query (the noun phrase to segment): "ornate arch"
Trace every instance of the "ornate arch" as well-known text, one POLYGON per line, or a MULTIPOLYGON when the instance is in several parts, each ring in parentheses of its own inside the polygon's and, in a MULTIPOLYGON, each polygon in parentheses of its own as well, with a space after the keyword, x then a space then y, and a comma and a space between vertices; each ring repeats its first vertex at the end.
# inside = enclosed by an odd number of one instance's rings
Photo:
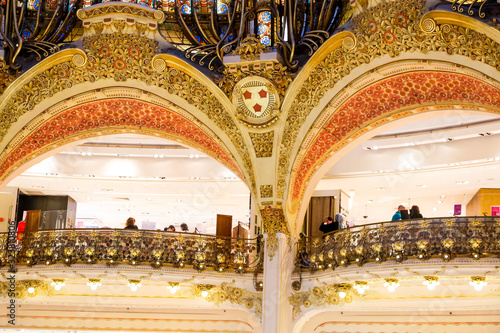
POLYGON ((456 107, 500 114, 500 83, 493 84, 479 78, 464 73, 432 71, 419 71, 395 75, 368 85, 334 107, 321 118, 317 122, 303 141, 303 145, 294 164, 288 200, 288 212, 296 213, 303 198, 306 188, 313 186, 311 179, 322 165, 335 154, 358 137, 378 127, 394 120, 424 112, 439 110, 448 110, 456 107))
POLYGON ((8 87, 0 99, 0 108, 2 112, 0 119, 0 149, 4 148, 21 128, 46 109, 82 92, 91 93, 97 89, 108 87, 136 87, 144 92, 149 90, 178 105, 189 112, 219 135, 240 165, 239 169, 252 191, 256 194, 255 173, 249 150, 250 139, 243 135, 230 101, 214 82, 190 64, 173 56, 159 53, 164 41, 158 36, 157 23, 163 19, 162 13, 136 6, 133 8, 137 13, 130 12, 126 21, 114 7, 127 7, 127 4, 110 4, 79 13, 84 23, 84 36, 81 42, 81 49, 75 48, 62 51, 46 59, 20 77, 8 87))
MULTIPOLYGON (((297 210, 297 191, 303 191, 288 177, 291 174, 309 172, 301 169, 303 165, 296 160, 299 153, 304 151, 304 144, 309 145, 310 138, 302 140, 303 136, 315 122, 323 116, 323 111, 334 95, 344 87, 356 87, 363 78, 363 73, 375 71, 377 67, 387 62, 390 58, 423 60, 427 58, 451 62, 455 60, 457 64, 467 64, 475 60, 475 67, 481 67, 483 72, 497 77, 500 70, 500 40, 498 31, 477 20, 466 18, 456 13, 436 11, 424 15, 426 1, 406 0, 402 2, 385 1, 377 4, 366 2, 364 7, 352 20, 349 29, 352 33, 343 32, 334 36, 317 51, 303 70, 297 77, 289 90, 289 94, 283 103, 283 113, 286 118, 280 138, 277 179, 276 183, 278 196, 288 197, 287 206, 293 201, 295 207, 288 207, 288 212, 297 210)), ((346 97, 342 95, 337 105, 342 105, 346 97)), ((406 72, 403 66, 399 69, 395 69, 395 73, 406 72)))
POLYGON ((32 161, 74 142, 87 138, 115 133, 131 132, 158 136, 170 139, 200 150, 223 164, 245 181, 247 181, 235 158, 219 136, 186 112, 174 107, 168 107, 148 101, 134 99, 129 97, 119 97, 93 101, 87 101, 68 108, 54 107, 46 110, 33 119, 30 124, 17 134, 11 141, 0 157, 0 184, 11 178, 14 172, 32 161))

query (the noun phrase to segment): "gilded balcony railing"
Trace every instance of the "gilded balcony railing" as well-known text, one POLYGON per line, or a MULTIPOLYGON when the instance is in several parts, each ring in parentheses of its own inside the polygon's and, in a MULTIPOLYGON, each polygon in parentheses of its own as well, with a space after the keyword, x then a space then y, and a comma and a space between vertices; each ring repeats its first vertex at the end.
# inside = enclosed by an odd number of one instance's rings
POLYGON ((302 236, 297 243, 296 259, 295 264, 297 269, 314 271, 354 264, 361 266, 368 262, 383 262, 389 260, 400 262, 410 259, 425 260, 432 258, 440 258, 444 261, 448 261, 456 257, 470 257, 478 260, 483 257, 500 255, 500 218, 492 217, 461 217, 459 218, 432 218, 370 224, 338 231, 319 237, 308 238, 302 236))
MULTIPOLYGON (((23 240, 17 244, 17 265, 47 265, 62 263, 70 266, 77 263, 88 264, 105 264, 112 266, 120 264, 139 265, 149 265, 158 268, 164 265, 180 268, 191 267, 199 271, 210 269, 220 272, 228 270, 239 273, 260 271, 262 267, 263 248, 260 237, 252 239, 240 239, 219 237, 208 235, 136 230, 112 229, 66 229, 62 230, 45 230, 32 233, 26 233, 23 240)), ((0 245, 6 247, 4 240, 0 245)), ((1 264, 8 264, 3 259, 1 264)))

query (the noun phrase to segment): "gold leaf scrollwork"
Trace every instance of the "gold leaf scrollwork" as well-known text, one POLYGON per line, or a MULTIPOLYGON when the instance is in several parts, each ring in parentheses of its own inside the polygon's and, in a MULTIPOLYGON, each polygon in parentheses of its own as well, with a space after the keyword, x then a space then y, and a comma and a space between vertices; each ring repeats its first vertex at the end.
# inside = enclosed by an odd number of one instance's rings
POLYGON ((436 21, 431 18, 426 18, 420 21, 420 28, 426 33, 431 33, 435 31, 436 27, 436 21))

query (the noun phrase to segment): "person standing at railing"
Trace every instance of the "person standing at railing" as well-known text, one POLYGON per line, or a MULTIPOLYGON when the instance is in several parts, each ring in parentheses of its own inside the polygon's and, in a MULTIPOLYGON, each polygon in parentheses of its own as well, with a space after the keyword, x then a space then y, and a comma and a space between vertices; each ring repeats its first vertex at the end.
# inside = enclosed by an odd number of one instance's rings
POLYGON ((326 216, 324 218, 324 222, 320 225, 319 230, 323 232, 325 234, 339 229, 339 223, 333 221, 332 217, 326 216))
POLYGON ((189 229, 187 224, 186 223, 182 223, 180 226, 181 230, 181 232, 185 232, 185 233, 189 232, 189 229))
POLYGON ((135 224, 135 219, 133 217, 129 217, 126 222, 126 225, 124 229, 138 229, 138 228, 135 224))
POLYGON ((391 221, 397 221, 402 220, 402 217, 401 212, 405 210, 405 207, 403 205, 399 205, 398 209, 394 215, 393 216, 391 221))
POLYGON ((410 210, 410 219, 414 219, 423 218, 422 214, 420 213, 419 208, 418 206, 414 205, 410 210))
POLYGON ((347 228, 347 222, 345 216, 341 213, 339 213, 335 215, 335 220, 338 224, 338 228, 340 229, 344 229, 347 228))
POLYGON ((164 228, 164 231, 173 232, 177 231, 175 230, 175 226, 173 225, 169 225, 169 226, 164 228))

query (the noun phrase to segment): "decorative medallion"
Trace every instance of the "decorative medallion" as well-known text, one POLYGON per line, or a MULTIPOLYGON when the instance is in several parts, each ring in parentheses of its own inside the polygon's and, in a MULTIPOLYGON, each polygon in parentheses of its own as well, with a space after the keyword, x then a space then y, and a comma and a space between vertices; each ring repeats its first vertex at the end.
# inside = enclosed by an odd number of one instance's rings
POLYGON ((233 91, 233 103, 236 107, 237 117, 247 124, 253 127, 264 127, 273 123, 279 114, 279 96, 275 87, 271 82, 261 77, 256 76, 252 76, 243 79, 237 83, 233 91))

